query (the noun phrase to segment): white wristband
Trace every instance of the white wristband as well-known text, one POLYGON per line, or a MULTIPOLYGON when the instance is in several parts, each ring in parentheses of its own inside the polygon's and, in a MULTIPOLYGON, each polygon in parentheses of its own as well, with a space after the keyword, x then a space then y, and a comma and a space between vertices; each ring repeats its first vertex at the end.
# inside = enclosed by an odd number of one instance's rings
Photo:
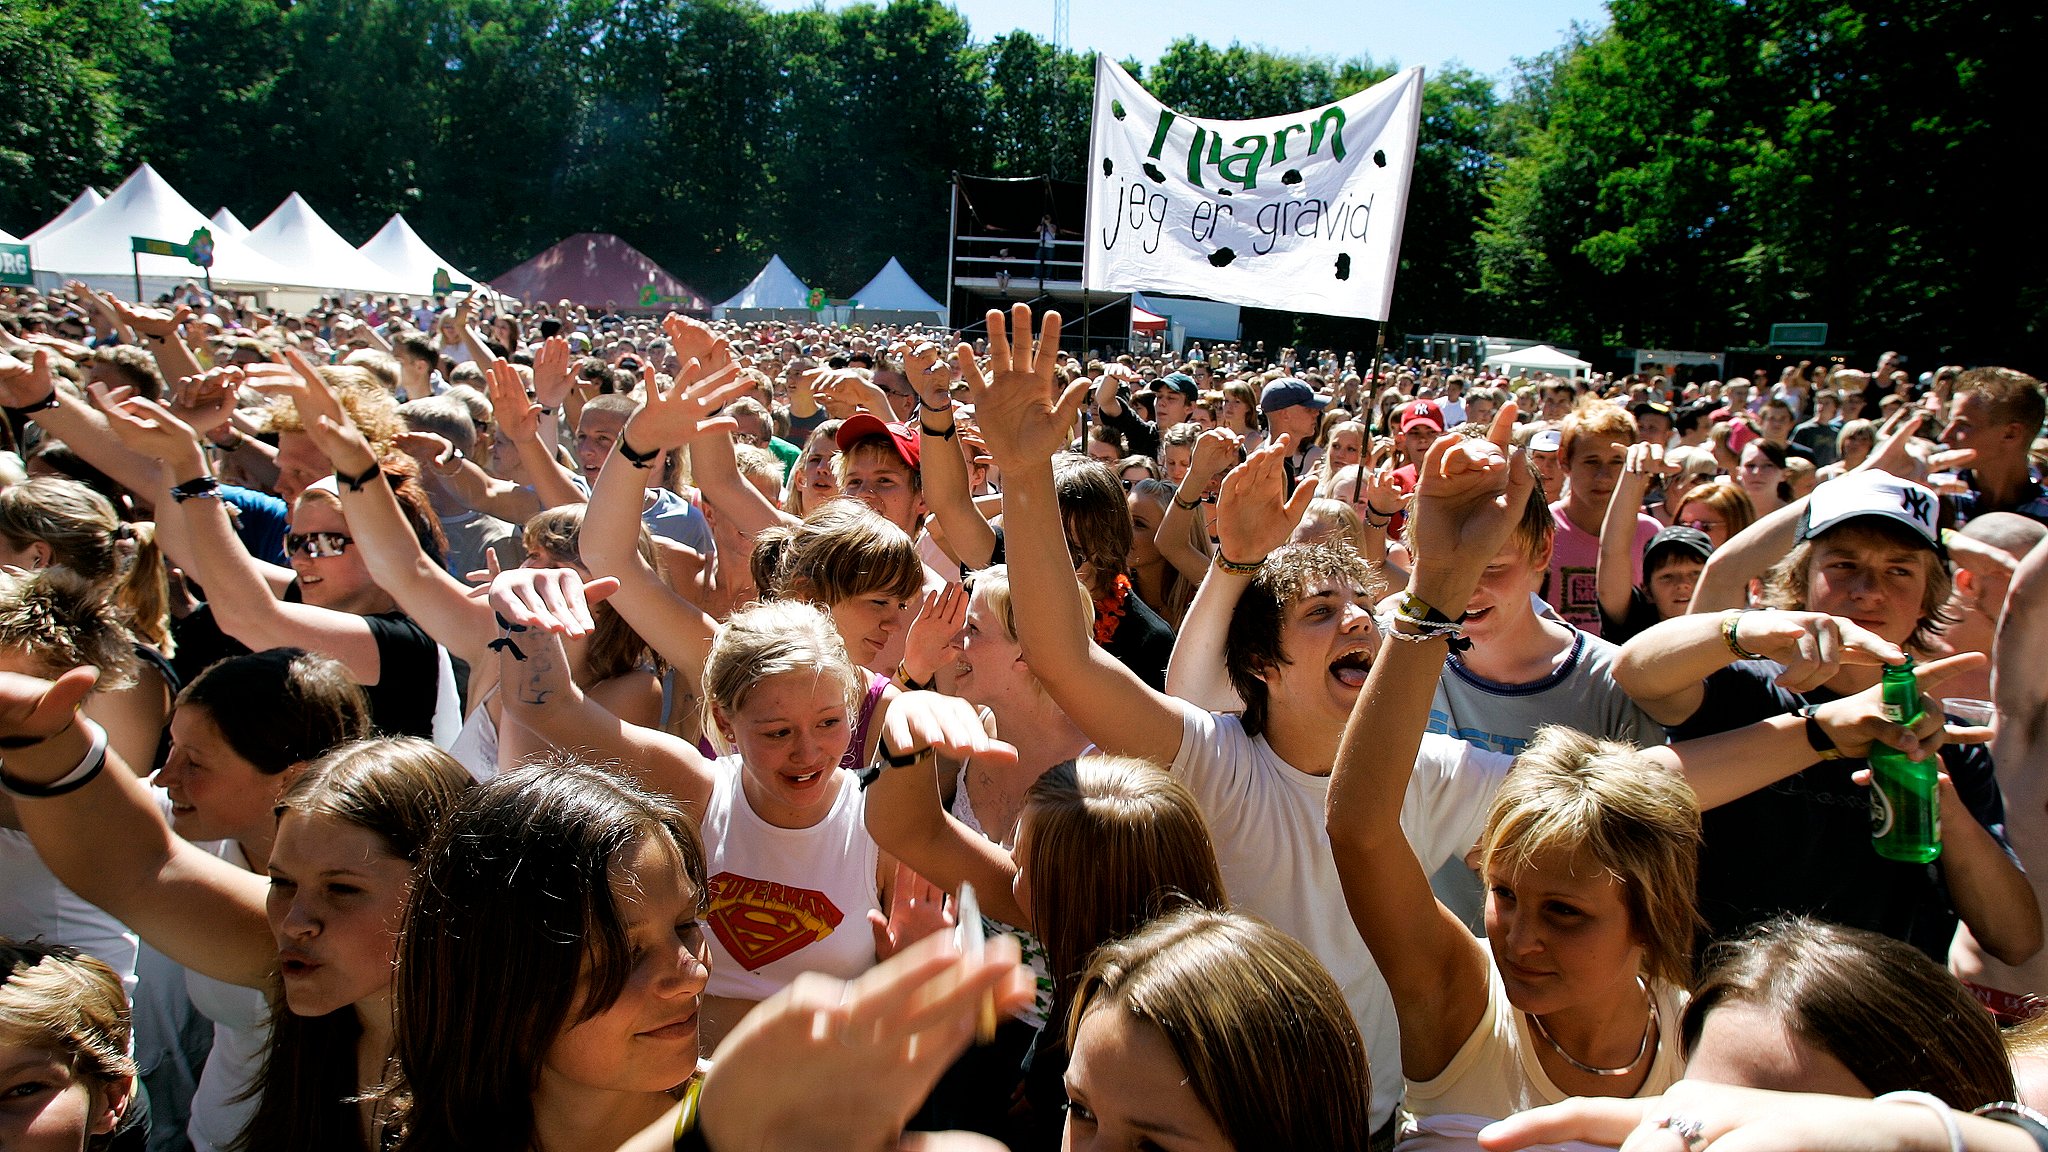
POLYGON ((20 798, 36 799, 63 795, 83 785, 104 768, 108 746, 108 736, 103 727, 80 714, 75 721, 88 733, 90 747, 77 766, 61 778, 48 784, 32 786, 0 776, 0 789, 20 798))
POLYGON ((1964 1152, 1964 1145, 1961 1131, 1952 1109, 1944 1100, 1928 1092, 1913 1090, 1902 1090, 1887 1093, 1876 1097, 1877 1102, 1893 1102, 1922 1105, 1935 1112, 1943 1124, 1948 1140, 1949 1152, 1964 1152))

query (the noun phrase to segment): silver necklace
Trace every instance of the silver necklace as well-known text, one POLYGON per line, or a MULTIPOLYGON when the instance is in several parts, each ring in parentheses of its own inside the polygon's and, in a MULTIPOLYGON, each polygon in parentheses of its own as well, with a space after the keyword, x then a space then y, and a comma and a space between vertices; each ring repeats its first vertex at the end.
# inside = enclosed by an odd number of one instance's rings
POLYGON ((1638 1053, 1626 1065, 1614 1068, 1604 1068, 1588 1065, 1575 1058, 1550 1034, 1541 1017, 1531 1014, 1527 1015, 1536 1033, 1557 1054, 1578 1071, 1594 1076, 1613 1077, 1629 1074, 1641 1064, 1650 1051, 1651 1040, 1658 1023, 1657 1006, 1643 979, 1639 975, 1638 983, 1643 992, 1648 1009, 1648 1017, 1638 1053))

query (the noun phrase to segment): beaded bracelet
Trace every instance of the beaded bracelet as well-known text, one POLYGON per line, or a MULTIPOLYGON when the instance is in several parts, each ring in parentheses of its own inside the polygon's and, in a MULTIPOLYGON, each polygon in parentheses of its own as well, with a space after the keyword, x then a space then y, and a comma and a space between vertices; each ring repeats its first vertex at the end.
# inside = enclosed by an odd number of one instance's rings
POLYGON ((1238 562, 1229 560, 1219 551, 1214 558, 1217 566, 1226 572, 1236 575, 1251 577, 1257 576, 1262 569, 1265 558, 1252 562, 1238 562))
POLYGON ((1736 609, 1725 612, 1721 625, 1721 635, 1727 647, 1738 659, 1748 661, 1759 661, 1769 657, 1748 650, 1741 645, 1738 636, 1739 624, 1742 617, 1750 609, 1736 609))
POLYGON ((219 498, 219 479, 211 475, 202 475, 193 479, 174 486, 169 490, 174 502, 181 504, 191 499, 210 498, 219 498))

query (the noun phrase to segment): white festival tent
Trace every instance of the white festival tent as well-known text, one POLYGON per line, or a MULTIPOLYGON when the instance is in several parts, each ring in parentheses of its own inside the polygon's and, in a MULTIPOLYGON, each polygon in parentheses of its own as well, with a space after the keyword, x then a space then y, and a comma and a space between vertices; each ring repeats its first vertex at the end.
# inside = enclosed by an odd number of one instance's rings
POLYGON ((777 255, 773 255, 761 271, 738 293, 712 309, 713 318, 739 321, 801 321, 812 317, 807 305, 811 289, 800 280, 777 255))
POLYGON ((21 243, 20 239, 7 232, 3 229, 0 229, 0 243, 17 244, 21 243))
POLYGON ((855 294, 857 319, 862 324, 925 324, 944 325, 947 321, 945 307, 921 288, 894 256, 885 266, 855 294))
POLYGON ((375 235, 358 249, 361 254, 397 277, 402 286, 400 292, 416 296, 431 294, 435 273, 444 269, 453 283, 479 285, 479 278, 461 270, 428 246, 400 214, 394 214, 375 235))
POLYGON ((28 241, 33 242, 46 233, 52 233, 85 215, 104 202, 105 198, 97 189, 88 186, 64 209, 40 228, 28 235, 28 241))
POLYGON ((245 238, 251 231, 224 205, 210 218, 216 235, 224 235, 237 238, 245 238))
MULTIPOLYGON (((101 204, 61 229, 38 234, 31 242, 33 263, 39 280, 79 279, 94 287, 132 295, 138 263, 144 298, 155 298, 188 281, 200 280, 202 270, 181 257, 133 254, 131 239, 138 236, 185 244, 198 229, 212 230, 211 222, 183 198, 151 167, 144 163, 101 204)), ((212 276, 215 286, 265 291, 288 285, 310 287, 299 274, 254 251, 241 240, 215 234, 212 276)))
POLYGON ((1544 372, 1565 376, 1576 376, 1587 372, 1591 367, 1590 362, 1579 359, 1546 344, 1540 344, 1490 356, 1485 359, 1483 366, 1544 372))
POLYGON ((394 295, 411 293, 419 296, 425 289, 411 290, 400 277, 370 260, 332 229, 297 192, 292 193, 243 239, 257 252, 294 271, 300 283, 341 292, 394 295))

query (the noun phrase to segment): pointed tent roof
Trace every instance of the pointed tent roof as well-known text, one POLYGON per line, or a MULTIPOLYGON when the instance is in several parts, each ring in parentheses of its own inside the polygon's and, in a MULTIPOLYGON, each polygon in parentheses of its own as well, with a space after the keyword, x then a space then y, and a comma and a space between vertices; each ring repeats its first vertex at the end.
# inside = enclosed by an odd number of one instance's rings
POLYGON ((400 214, 394 214, 375 235, 358 249, 361 254, 400 279, 413 294, 430 293, 436 270, 446 270, 452 282, 476 284, 479 278, 465 272, 429 247, 400 214))
POLYGON ((7 232, 3 229, 0 229, 0 243, 5 243, 16 244, 21 243, 20 239, 7 232))
POLYGON ((1570 355, 1548 344, 1540 344, 1486 357, 1485 366, 1535 369, 1557 373, 1573 374, 1590 368, 1589 362, 1570 355))
POLYGON ((222 234, 238 238, 246 237, 250 230, 224 205, 210 218, 217 234, 222 234))
POLYGON ((729 309, 806 309, 811 289, 800 280, 777 255, 773 255, 762 270, 738 293, 718 305, 713 314, 729 309))
POLYGON ((397 276, 366 258, 329 226, 298 193, 293 192, 243 239, 253 250, 294 271, 299 283, 334 290, 370 293, 421 294, 427 289, 411 289, 397 276))
POLYGON ((40 228, 29 234, 28 238, 32 243, 46 233, 54 232, 88 213, 105 201, 105 196, 96 189, 88 186, 64 209, 40 228))
POLYGON ((565 299, 574 303, 597 306, 610 302, 623 309, 641 309, 701 311, 707 306, 702 295, 615 234, 579 232, 490 281, 494 289, 522 300, 551 302, 565 299))
MULTIPOLYGON (((61 228, 38 233, 31 241, 34 267, 66 277, 128 278, 138 265, 143 278, 195 279, 200 270, 180 257, 148 255, 132 256, 131 237, 140 236, 184 243, 199 229, 212 227, 207 218, 185 200, 148 164, 142 165, 100 205, 61 228)), ((315 286, 234 238, 215 235, 212 279, 217 283, 258 286, 315 286)))
POLYGON ((861 312, 882 311, 930 313, 943 319, 945 307, 921 288, 894 256, 854 297, 861 312))

